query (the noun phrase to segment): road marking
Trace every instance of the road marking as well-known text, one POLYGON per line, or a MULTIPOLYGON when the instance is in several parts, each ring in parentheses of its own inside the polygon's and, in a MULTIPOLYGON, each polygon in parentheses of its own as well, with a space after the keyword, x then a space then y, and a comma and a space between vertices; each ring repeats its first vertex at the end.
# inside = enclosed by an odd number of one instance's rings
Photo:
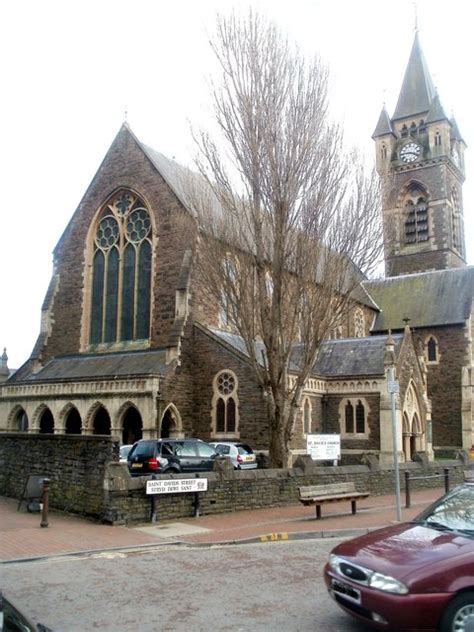
POLYGON ((268 542, 279 541, 288 540, 289 538, 288 533, 286 532, 278 532, 276 533, 272 533, 260 536, 260 541, 263 542, 268 542))

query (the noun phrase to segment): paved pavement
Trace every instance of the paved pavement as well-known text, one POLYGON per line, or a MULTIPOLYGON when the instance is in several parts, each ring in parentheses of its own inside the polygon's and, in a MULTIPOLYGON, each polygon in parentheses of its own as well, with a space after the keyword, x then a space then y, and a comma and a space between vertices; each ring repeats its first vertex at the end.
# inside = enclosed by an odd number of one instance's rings
MULTIPOLYGON (((394 495, 381 496, 372 496, 357 503, 357 515, 351 515, 349 501, 322 506, 322 519, 316 520, 314 508, 295 505, 211 515, 145 524, 128 527, 103 525, 82 518, 53 511, 49 513, 48 527, 40 527, 41 515, 26 512, 25 505, 17 512, 18 501, 0 496, 0 562, 24 561, 38 558, 114 550, 159 546, 167 544, 204 545, 257 541, 261 542, 302 538, 329 537, 340 535, 354 535, 396 522, 396 503, 394 495)), ((402 520, 409 520, 445 492, 443 488, 415 492, 411 493, 411 509, 404 508, 404 497, 402 493, 402 520)))

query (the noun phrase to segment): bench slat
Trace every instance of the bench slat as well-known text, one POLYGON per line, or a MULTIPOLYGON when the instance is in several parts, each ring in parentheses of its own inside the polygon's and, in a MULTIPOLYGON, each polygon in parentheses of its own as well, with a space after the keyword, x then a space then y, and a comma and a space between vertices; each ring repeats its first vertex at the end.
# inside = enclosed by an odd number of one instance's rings
POLYGON ((366 492, 357 492, 354 482, 339 483, 322 485, 303 486, 298 488, 300 502, 305 506, 312 505, 316 505, 316 515, 317 519, 321 519, 321 505, 326 503, 347 500, 351 502, 352 513, 356 514, 356 500, 363 498, 367 498, 370 494, 366 492))

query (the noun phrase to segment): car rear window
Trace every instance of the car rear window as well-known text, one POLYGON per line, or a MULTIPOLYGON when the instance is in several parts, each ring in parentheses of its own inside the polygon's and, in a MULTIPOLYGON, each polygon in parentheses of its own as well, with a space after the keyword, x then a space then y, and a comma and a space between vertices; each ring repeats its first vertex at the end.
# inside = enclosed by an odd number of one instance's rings
POLYGON ((136 444, 132 454, 130 456, 150 457, 154 456, 156 441, 143 441, 145 442, 140 442, 136 444))
POLYGON ((240 455, 252 454, 254 452, 253 451, 248 445, 244 444, 237 444, 236 447, 240 455))

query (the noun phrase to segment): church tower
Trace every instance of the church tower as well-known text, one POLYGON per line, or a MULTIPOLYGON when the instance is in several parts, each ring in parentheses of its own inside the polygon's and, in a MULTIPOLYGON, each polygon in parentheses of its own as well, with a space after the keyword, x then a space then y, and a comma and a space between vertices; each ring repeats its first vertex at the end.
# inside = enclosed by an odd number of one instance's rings
POLYGON ((386 276, 391 276, 466 266, 463 218, 462 186, 464 179, 464 156, 465 144, 454 119, 446 116, 431 77, 416 33, 395 111, 391 119, 384 105, 373 136, 376 148, 376 168, 384 183, 385 191, 383 214, 386 276))

